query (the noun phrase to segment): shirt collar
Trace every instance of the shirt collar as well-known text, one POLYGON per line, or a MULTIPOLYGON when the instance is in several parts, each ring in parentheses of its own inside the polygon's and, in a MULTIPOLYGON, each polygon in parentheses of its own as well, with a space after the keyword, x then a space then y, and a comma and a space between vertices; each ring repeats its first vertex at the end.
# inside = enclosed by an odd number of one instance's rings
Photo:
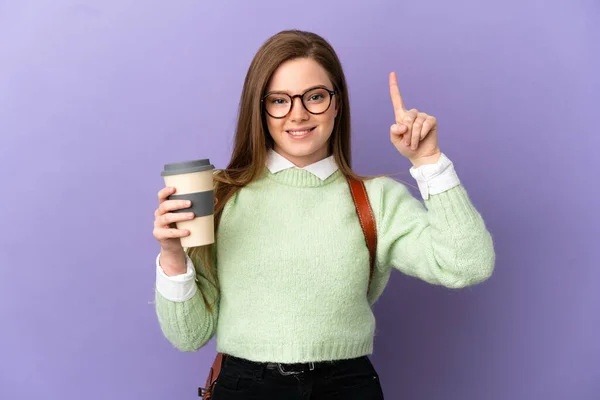
MULTIPOLYGON (((306 170, 324 181, 339 169, 338 168, 333 155, 300 169, 306 170)), ((266 165, 270 172, 274 174, 283 170, 290 168, 299 168, 290 161, 272 149, 268 150, 266 165)))

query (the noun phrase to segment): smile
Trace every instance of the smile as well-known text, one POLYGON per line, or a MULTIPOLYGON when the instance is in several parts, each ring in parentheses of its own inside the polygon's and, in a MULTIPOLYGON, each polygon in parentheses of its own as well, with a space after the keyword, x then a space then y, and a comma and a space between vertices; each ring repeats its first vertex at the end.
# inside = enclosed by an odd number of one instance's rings
POLYGON ((290 130, 286 131, 289 135, 295 138, 302 138, 307 136, 314 131, 316 127, 314 127, 307 130, 290 130))

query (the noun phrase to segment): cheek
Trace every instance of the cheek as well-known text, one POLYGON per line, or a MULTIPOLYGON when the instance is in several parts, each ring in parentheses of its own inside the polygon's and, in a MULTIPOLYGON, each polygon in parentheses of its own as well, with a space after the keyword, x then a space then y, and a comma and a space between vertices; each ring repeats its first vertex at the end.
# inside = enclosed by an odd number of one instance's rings
POLYGON ((331 109, 326 112, 326 113, 319 116, 319 124, 324 125, 322 126, 327 127, 328 133, 332 130, 335 122, 336 114, 335 109, 331 109))
POLYGON ((283 126, 283 120, 274 119, 272 118, 268 118, 267 121, 267 126, 271 135, 273 135, 273 133, 277 133, 281 131, 283 126))

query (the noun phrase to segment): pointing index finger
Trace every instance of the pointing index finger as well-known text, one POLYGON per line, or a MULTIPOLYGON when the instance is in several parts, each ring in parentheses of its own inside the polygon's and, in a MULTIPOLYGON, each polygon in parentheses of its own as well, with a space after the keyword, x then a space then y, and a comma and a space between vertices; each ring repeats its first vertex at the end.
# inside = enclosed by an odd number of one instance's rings
POLYGON ((393 104, 395 116, 397 121, 400 121, 402 114, 406 111, 400 92, 398 85, 396 74, 395 72, 391 72, 389 77, 390 93, 391 99, 393 104))

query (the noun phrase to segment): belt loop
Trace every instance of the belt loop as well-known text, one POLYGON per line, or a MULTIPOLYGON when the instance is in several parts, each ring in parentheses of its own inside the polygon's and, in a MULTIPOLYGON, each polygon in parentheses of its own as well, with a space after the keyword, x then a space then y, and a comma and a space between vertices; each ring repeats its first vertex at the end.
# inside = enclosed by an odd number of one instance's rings
POLYGON ((224 353, 223 356, 222 364, 222 368, 223 368, 228 364, 229 354, 224 353))
POLYGON ((311 371, 315 369, 314 362, 310 361, 312 362, 309 362, 309 370, 311 371))
POLYGON ((260 368, 257 373, 258 378, 262 380, 264 379, 266 373, 268 362, 263 362, 259 364, 260 368))

